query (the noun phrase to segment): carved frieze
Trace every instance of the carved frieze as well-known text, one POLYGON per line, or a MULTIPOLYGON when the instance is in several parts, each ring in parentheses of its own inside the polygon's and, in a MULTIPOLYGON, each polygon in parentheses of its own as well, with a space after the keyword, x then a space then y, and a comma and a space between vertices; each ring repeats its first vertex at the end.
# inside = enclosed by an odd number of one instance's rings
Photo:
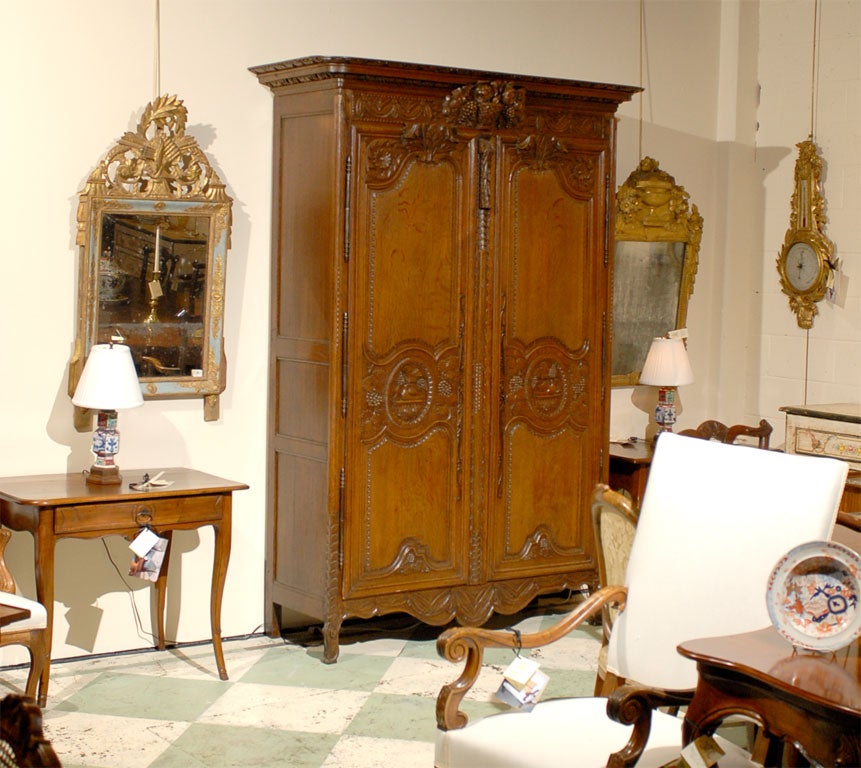
POLYGON ((360 92, 355 94, 352 105, 352 118, 359 120, 405 122, 429 122, 439 117, 438 112, 434 107, 434 102, 422 99, 384 92, 360 92))

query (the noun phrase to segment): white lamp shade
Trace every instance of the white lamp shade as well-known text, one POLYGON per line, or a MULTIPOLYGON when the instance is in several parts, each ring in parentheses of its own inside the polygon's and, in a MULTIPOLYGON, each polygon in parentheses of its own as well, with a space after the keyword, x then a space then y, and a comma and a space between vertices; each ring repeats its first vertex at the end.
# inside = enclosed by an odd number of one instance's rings
POLYGON ((640 376, 640 383, 657 386, 676 386, 690 384, 694 381, 693 373, 685 345, 683 340, 679 338, 659 338, 654 338, 650 348, 640 376))
POLYGON ((135 408, 144 404, 137 373, 135 369, 130 350, 128 346, 117 344, 100 344, 92 346, 72 400, 74 405, 84 408, 100 410, 114 410, 135 408))

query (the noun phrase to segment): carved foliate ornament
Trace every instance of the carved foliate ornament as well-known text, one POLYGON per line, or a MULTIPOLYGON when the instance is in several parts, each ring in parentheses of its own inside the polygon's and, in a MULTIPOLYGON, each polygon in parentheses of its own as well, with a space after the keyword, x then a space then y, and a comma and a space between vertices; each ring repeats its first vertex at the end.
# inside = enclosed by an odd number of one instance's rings
POLYGON ((515 127, 519 125, 525 116, 525 89, 504 81, 481 81, 457 88, 444 101, 443 112, 454 124, 480 129, 491 129, 515 127))
POLYGON ((702 233, 702 219, 696 205, 690 203, 690 197, 683 186, 677 185, 673 176, 659 169, 659 162, 649 157, 644 157, 636 170, 632 172, 617 193, 616 239, 653 241, 658 240, 688 242, 698 248, 702 233))
MULTIPOLYGON (((127 131, 91 173, 81 196, 82 200, 78 215, 79 245, 81 241, 86 219, 85 202, 91 196, 131 198, 196 200, 222 203, 230 201, 223 184, 193 137, 185 134, 187 111, 181 99, 165 94, 146 106, 135 132, 127 131)), ((229 232, 230 220, 226 222, 229 232)))

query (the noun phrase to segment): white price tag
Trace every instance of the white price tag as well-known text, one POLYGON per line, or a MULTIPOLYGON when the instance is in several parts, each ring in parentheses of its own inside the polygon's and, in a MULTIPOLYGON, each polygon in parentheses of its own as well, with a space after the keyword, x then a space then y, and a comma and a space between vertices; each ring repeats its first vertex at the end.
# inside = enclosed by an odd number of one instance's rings
POLYGON ((129 547, 137 557, 143 558, 154 546, 158 540, 157 534, 148 528, 143 528, 136 538, 130 543, 129 547))

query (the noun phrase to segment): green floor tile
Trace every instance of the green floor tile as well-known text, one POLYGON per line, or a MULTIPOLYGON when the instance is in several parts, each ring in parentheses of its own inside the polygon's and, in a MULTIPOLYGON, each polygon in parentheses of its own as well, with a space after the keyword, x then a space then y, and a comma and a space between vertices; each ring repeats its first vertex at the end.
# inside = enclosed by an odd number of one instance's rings
POLYGON ((594 670, 581 670, 555 669, 542 667, 542 671, 550 677, 543 698, 578 697, 593 697, 596 675, 594 670))
POLYGON ((57 710, 83 712, 92 714, 187 722, 194 721, 222 694, 229 683, 219 681, 197 680, 107 672, 100 675, 80 690, 56 706, 57 710))
POLYGON ((241 677, 241 682, 274 685, 300 686, 327 689, 365 691, 371 691, 377 686, 381 677, 393 662, 394 657, 341 653, 338 661, 334 664, 324 664, 318 656, 308 654, 307 650, 284 647, 270 650, 241 677))
POLYGON ((403 739, 408 740, 433 741, 435 734, 435 700, 430 698, 390 694, 372 694, 362 708, 352 720, 345 733, 356 736, 403 739))
POLYGON ((252 765, 257 768, 319 768, 340 736, 333 734, 319 734, 259 728, 194 724, 187 729, 174 743, 151 764, 149 768, 245 768, 252 765))

